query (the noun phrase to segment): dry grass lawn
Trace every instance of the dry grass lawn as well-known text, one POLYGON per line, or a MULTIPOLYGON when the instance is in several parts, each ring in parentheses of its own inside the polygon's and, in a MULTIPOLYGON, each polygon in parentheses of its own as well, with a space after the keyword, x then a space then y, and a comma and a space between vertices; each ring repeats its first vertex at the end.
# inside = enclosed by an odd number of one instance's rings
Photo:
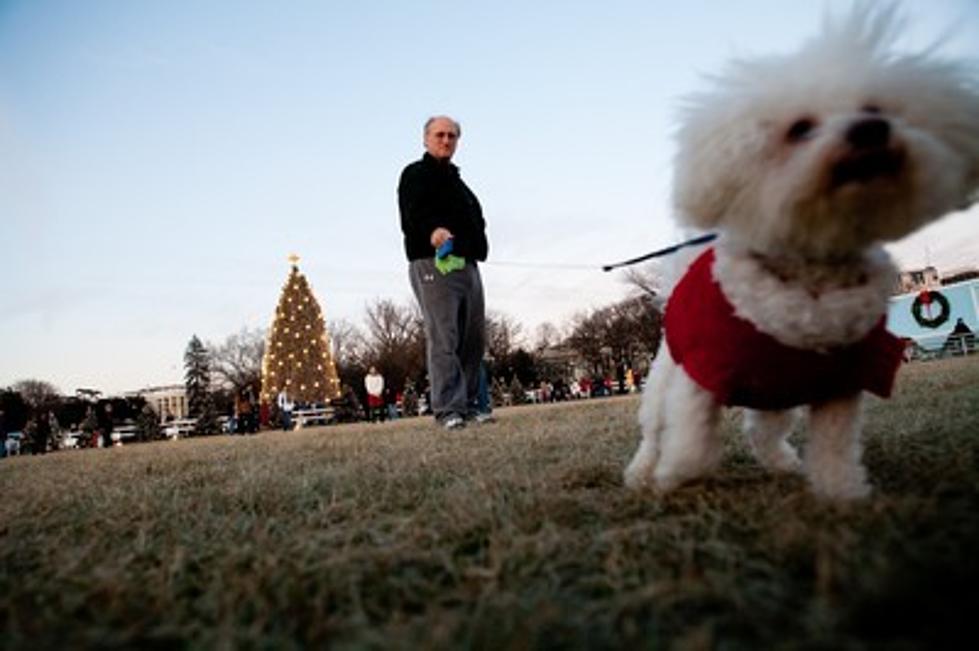
POLYGON ((722 473, 661 498, 624 491, 619 476, 636 443, 635 397, 499 410, 499 423, 446 434, 425 419, 171 442, 8 459, 0 462, 0 649, 195 648, 519 649, 534 648, 827 648, 949 648, 958 633, 971 630, 979 568, 979 358, 911 364, 903 370, 894 400, 869 402, 866 462, 876 494, 865 502, 840 508, 810 498, 799 478, 767 476, 746 454, 735 431, 740 415, 733 410, 726 421, 728 448, 722 473))

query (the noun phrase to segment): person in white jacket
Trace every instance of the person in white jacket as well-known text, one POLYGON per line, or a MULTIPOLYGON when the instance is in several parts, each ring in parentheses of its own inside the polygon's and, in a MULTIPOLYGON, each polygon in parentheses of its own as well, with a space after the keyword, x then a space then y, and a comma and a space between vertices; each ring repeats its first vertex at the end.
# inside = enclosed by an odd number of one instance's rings
POLYGON ((294 407, 294 403, 290 398, 285 388, 283 388, 278 395, 277 400, 277 404, 279 411, 282 430, 287 431, 292 429, 292 414, 294 407))
POLYGON ((364 383, 367 395, 368 418, 372 422, 383 420, 384 416, 384 401, 383 397, 384 385, 384 378, 376 369, 376 367, 371 366, 367 375, 365 376, 364 383))

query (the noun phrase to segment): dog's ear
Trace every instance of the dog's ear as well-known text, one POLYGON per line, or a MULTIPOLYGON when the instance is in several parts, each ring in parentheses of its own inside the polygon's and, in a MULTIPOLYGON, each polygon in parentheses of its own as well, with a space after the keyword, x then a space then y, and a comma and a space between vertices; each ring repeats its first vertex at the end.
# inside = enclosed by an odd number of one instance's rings
POLYGON ((738 203, 738 194, 746 186, 739 178, 737 158, 731 151, 718 147, 718 139, 698 138, 681 143, 674 164, 673 203, 680 221, 693 227, 704 230, 713 230, 720 226, 734 203, 738 203))
POLYGON ((677 151, 674 160, 673 202, 679 218, 688 225, 705 230, 712 230, 722 226, 728 216, 740 211, 752 211, 755 207, 750 205, 763 171, 759 167, 766 140, 763 127, 760 122, 746 118, 735 111, 729 111, 724 97, 702 96, 688 107, 681 127, 676 135, 677 151))
POLYGON ((677 214, 678 220, 687 225, 704 230, 716 229, 722 222, 726 208, 730 203, 732 191, 726 188, 726 184, 721 182, 698 184, 683 176, 677 176, 674 183, 673 201, 677 214))

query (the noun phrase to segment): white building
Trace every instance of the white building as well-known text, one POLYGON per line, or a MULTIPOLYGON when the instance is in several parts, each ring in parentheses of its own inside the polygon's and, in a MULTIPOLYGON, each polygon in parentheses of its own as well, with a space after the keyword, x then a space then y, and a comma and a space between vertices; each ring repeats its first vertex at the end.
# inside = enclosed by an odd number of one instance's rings
POLYGON ((136 393, 146 400, 151 407, 159 416, 161 421, 167 421, 171 416, 175 419, 183 419, 188 417, 188 404, 185 386, 180 384, 142 389, 136 393))

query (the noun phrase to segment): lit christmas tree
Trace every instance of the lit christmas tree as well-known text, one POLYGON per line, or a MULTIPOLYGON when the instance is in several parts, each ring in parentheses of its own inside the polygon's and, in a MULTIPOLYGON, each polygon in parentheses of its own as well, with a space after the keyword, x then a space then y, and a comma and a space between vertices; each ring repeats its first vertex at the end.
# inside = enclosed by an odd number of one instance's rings
POLYGON ((340 384, 331 352, 330 343, 321 310, 304 275, 298 269, 299 256, 290 254, 291 272, 281 294, 270 330, 262 365, 262 399, 274 405, 279 392, 285 388, 292 401, 309 403, 326 402, 340 396, 340 384))

